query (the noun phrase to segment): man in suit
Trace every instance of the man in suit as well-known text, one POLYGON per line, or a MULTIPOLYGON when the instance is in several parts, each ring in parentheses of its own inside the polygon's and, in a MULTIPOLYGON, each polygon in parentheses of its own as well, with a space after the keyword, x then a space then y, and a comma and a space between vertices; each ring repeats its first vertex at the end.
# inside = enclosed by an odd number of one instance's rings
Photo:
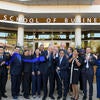
POLYGON ((67 53, 66 46, 66 44, 65 43, 61 42, 59 51, 62 50, 64 50, 66 56, 67 53))
POLYGON ((93 67, 95 63, 95 58, 91 52, 91 48, 89 47, 87 47, 86 50, 86 54, 84 58, 82 70, 82 74, 83 84, 83 94, 84 92, 83 100, 86 100, 87 98, 87 80, 89 84, 89 100, 92 100, 93 92, 93 80, 94 72, 93 67))
MULTIPOLYGON (((29 98, 30 90, 31 80, 32 76, 31 78, 32 74, 31 75, 32 71, 32 63, 26 62, 23 61, 23 75, 24 73, 23 78, 23 83, 24 87, 23 85, 24 98, 29 99, 31 98, 29 98)), ((24 51, 24 55, 22 57, 23 59, 30 60, 33 58, 31 57, 33 56, 29 55, 29 50, 27 49, 25 50, 24 51)))
POLYGON ((7 75, 7 71, 5 71, 6 69, 6 64, 5 66, 6 58, 4 54, 4 50, 2 46, 0 46, 0 100, 1 100, 1 97, 7 98, 7 96, 5 94, 5 87, 7 78, 6 80, 5 75, 6 73, 7 75))
POLYGON ((56 60, 57 61, 57 67, 56 67, 56 71, 58 75, 57 83, 58 82, 58 97, 56 98, 59 100, 62 98, 62 83, 64 86, 63 100, 66 100, 67 94, 68 93, 68 73, 67 73, 69 69, 69 62, 68 62, 68 59, 66 58, 64 50, 60 50, 60 52, 59 52, 59 57, 56 60), (62 82, 63 82, 63 83, 62 82))
MULTIPOLYGON (((7 69, 8 64, 4 64, 3 66, 2 73, 2 78, 3 76, 2 82, 2 86, 5 93, 6 91, 6 85, 8 78, 8 67, 7 69)), ((9 52, 4 51, 4 55, 3 56, 5 60, 5 62, 9 62, 11 56, 9 52)))
POLYGON ((21 78, 22 70, 22 61, 20 53, 19 55, 20 49, 19 45, 18 47, 17 45, 14 49, 14 52, 11 58, 10 63, 10 65, 11 69, 10 67, 11 79, 11 90, 13 99, 17 99, 19 95, 20 89, 21 78))
MULTIPOLYGON (((52 51, 53 47, 51 46, 49 46, 47 51, 45 51, 44 55, 46 59, 46 63, 45 61, 44 66, 41 66, 43 70, 42 72, 43 80, 43 89, 44 95, 42 100, 46 100, 46 99, 48 92, 47 88, 48 78, 49 80, 49 96, 51 99, 55 99, 53 95, 54 91, 54 72, 53 59, 53 55, 52 51)), ((42 62, 42 64, 43 64, 43 63, 42 62)))

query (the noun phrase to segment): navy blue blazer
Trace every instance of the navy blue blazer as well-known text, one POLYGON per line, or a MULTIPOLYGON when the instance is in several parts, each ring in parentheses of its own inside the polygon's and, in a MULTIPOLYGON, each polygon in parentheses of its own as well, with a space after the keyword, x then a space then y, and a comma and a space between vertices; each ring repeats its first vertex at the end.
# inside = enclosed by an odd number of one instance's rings
POLYGON ((97 68, 96 71, 96 77, 100 77, 100 59, 99 59, 97 60, 96 61, 97 68))
POLYGON ((45 62, 42 62, 40 63, 40 68, 42 73, 47 73, 48 72, 48 68, 51 68, 51 70, 53 70, 54 66, 53 66, 53 55, 52 54, 50 59, 49 58, 47 58, 48 53, 47 50, 45 50, 41 52, 40 56, 44 56, 46 61, 45 62), (51 59, 51 60, 50 60, 51 59))
POLYGON ((97 66, 97 68, 100 68, 100 59, 97 59, 95 63, 97 66))
MULTIPOLYGON (((93 67, 95 64, 96 58, 92 55, 94 54, 90 54, 90 60, 88 62, 90 70, 91 69, 93 69, 93 67)), ((83 65, 83 69, 86 68, 86 64, 87 64, 86 60, 86 56, 84 56, 83 65)))
MULTIPOLYGON (((40 66, 40 62, 38 61, 32 64, 32 72, 35 71, 36 72, 37 71, 41 71, 40 66)), ((33 59, 37 58, 36 57, 36 55, 33 55, 33 59)))
POLYGON ((1 67, 1 63, 4 61, 6 61, 4 54, 0 59, 0 74, 1 74, 3 70, 2 70, 4 66, 3 64, 1 67))
POLYGON ((20 54, 16 54, 18 55, 15 55, 13 59, 10 63, 10 68, 11 66, 10 71, 11 75, 20 75, 22 72, 22 58, 20 54))
POLYGON ((58 57, 56 61, 57 63, 57 67, 61 68, 60 69, 60 71, 67 71, 69 68, 69 63, 67 58, 66 57, 65 55, 62 59, 61 64, 60 63, 60 57, 58 57))

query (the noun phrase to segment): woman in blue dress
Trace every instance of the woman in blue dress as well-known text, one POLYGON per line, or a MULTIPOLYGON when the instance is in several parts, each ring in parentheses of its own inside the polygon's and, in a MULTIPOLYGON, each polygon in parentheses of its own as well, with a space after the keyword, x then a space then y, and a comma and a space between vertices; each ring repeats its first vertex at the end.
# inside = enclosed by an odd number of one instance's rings
POLYGON ((97 57, 96 63, 97 67, 96 74, 97 88, 97 98, 99 98, 99 100, 100 100, 100 52, 97 57))

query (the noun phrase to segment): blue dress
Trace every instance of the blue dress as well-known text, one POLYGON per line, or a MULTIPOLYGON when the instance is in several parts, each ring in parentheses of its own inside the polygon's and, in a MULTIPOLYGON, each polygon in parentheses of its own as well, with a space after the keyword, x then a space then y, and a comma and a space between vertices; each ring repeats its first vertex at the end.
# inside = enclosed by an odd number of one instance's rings
POLYGON ((97 70, 96 71, 96 75, 97 87, 97 98, 100 98, 100 59, 98 59, 97 61, 96 59, 97 70))

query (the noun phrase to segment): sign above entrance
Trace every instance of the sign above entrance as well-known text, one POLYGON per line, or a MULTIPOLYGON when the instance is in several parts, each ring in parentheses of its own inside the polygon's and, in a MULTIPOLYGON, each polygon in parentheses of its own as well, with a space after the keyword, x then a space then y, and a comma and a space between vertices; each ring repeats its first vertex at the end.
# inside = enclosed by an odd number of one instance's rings
MULTIPOLYGON (((19 18, 15 16, 4 15, 0 15, 0 20, 9 21, 15 22, 28 23, 75 23, 76 21, 76 19, 74 18, 66 18, 68 17, 64 18, 50 18, 52 17, 48 18, 25 18, 27 17, 23 18, 19 18)), ((81 18, 81 23, 100 23, 100 18, 91 17, 89 18, 81 18)))

